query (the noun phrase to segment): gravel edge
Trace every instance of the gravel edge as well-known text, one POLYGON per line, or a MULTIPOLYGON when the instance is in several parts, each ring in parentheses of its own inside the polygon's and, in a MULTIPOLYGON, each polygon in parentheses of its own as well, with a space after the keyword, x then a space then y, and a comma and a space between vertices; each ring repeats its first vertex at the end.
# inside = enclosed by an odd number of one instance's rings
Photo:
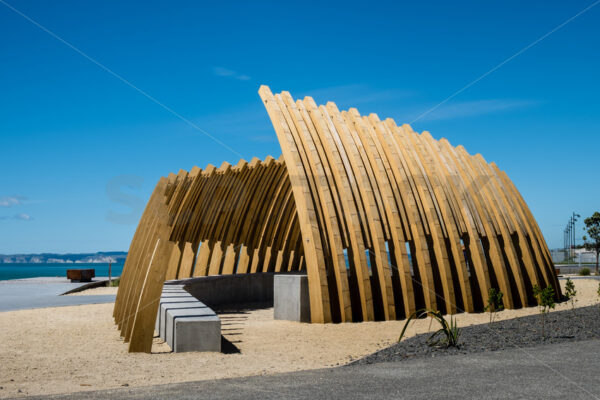
MULTIPOLYGON (((427 344, 427 340, 432 333, 421 334, 390 346, 353 362, 347 365, 368 364, 387 362, 394 362, 419 358, 426 358, 485 352, 558 343, 595 339, 600 339, 600 307, 596 305, 570 310, 548 313, 545 317, 545 335, 542 336, 540 315, 534 315, 499 321, 489 324, 474 325, 462 328, 458 348, 432 347, 427 344)), ((432 330, 437 323, 433 321, 432 330)))

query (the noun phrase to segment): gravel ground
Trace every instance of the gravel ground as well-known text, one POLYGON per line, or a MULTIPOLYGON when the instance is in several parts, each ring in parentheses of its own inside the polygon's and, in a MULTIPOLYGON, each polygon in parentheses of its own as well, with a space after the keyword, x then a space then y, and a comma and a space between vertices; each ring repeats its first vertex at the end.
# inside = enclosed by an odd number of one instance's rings
MULTIPOLYGON (((546 336, 542 337, 540 315, 536 315, 495 322, 491 325, 485 324, 466 327, 462 329, 459 341, 459 348, 430 347, 427 343, 430 333, 418 335, 388 347, 354 362, 351 364, 368 364, 384 362, 389 362, 428 357, 485 352, 555 343, 559 343, 600 338, 600 306, 589 306, 570 310, 546 314, 545 330, 546 336)), ((432 332, 436 331, 438 323, 434 321, 431 326, 432 332)))

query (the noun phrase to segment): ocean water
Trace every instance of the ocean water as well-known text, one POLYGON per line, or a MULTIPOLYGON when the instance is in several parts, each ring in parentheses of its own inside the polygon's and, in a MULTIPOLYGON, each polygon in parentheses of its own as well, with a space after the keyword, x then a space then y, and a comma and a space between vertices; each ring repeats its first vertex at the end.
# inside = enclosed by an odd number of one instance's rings
MULTIPOLYGON (((66 277, 66 273, 67 269, 95 269, 95 276, 108 276, 108 271, 109 263, 71 263, 67 264, 47 263, 15 263, 13 264, 0 264, 0 280, 18 279, 40 277, 66 277)), ((123 268, 124 263, 113 263, 111 269, 112 276, 120 276, 123 268)))

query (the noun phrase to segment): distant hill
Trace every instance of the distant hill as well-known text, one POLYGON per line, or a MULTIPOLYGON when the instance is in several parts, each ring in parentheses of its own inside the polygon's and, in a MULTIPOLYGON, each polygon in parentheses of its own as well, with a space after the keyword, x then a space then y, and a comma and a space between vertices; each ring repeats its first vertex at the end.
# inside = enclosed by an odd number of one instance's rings
POLYGON ((0 264, 15 263, 91 263, 120 263, 124 262, 128 252, 114 251, 116 252, 102 252, 92 253, 70 254, 43 253, 39 254, 18 254, 6 255, 0 254, 0 264))

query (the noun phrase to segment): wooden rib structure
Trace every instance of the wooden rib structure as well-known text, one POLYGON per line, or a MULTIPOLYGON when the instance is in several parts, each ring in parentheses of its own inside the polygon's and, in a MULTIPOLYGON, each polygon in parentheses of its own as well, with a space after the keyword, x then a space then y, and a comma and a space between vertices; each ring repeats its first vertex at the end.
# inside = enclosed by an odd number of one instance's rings
POLYGON ((532 286, 552 286, 559 300, 560 289, 546 243, 531 212, 510 179, 493 163, 487 163, 481 155, 470 156, 462 146, 452 147, 446 139, 436 140, 427 132, 416 134, 409 125, 398 126, 392 119, 382 121, 374 114, 362 117, 357 110, 339 111, 334 103, 318 106, 311 97, 294 101, 288 92, 273 95, 266 85, 258 90, 273 124, 282 149, 281 159, 254 160, 184 171, 161 178, 152 195, 133 238, 121 280, 113 315, 124 338, 130 342, 130 351, 150 351, 157 308, 163 281, 211 275, 307 270, 312 323, 401 319, 423 306, 448 313, 482 311, 490 287, 501 289, 507 309, 535 305, 532 286))

